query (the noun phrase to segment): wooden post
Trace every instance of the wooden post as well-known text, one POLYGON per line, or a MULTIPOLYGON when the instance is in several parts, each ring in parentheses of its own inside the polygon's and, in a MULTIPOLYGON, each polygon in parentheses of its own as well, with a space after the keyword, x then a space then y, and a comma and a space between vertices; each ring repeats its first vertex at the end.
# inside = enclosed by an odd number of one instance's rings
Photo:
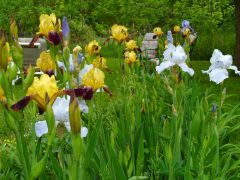
POLYGON ((235 60, 236 64, 238 67, 239 69, 240 67, 240 0, 235 0, 235 7, 236 23, 236 45, 235 60))

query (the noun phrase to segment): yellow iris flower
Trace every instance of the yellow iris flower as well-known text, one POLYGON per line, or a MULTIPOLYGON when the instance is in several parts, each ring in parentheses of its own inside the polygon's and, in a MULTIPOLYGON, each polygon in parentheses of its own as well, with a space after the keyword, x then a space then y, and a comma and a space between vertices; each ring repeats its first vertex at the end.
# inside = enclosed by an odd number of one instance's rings
POLYGON ((91 55, 98 54, 101 48, 101 45, 100 47, 98 43, 95 39, 94 41, 92 41, 87 45, 85 49, 88 54, 91 55))
POLYGON ((181 29, 180 26, 176 26, 178 25, 174 26, 174 32, 176 33, 180 32, 181 29))
POLYGON ((124 55, 125 55, 125 62, 130 65, 131 64, 137 62, 138 62, 137 56, 135 52, 133 51, 128 52, 130 51, 126 51, 124 55))
POLYGON ((58 89, 56 81, 54 76, 49 77, 47 74, 43 74, 42 76, 41 74, 40 80, 38 77, 34 77, 34 80, 31 86, 29 87, 27 92, 27 96, 32 96, 34 101, 36 102, 41 109, 45 110, 46 104, 45 97, 47 92, 47 94, 50 100, 50 103, 53 103, 58 95, 60 94, 58 89))
POLYGON ((159 27, 155 27, 157 28, 154 28, 153 32, 159 37, 161 37, 163 33, 162 29, 159 27))
POLYGON ((111 27, 112 38, 113 38, 118 41, 121 42, 125 40, 128 36, 127 28, 124 26, 118 25, 116 24, 111 27))
POLYGON ((104 69, 108 68, 106 64, 107 60, 104 58, 100 56, 97 56, 97 58, 93 60, 93 62, 92 63, 95 68, 104 69))
POLYGON ((126 42, 126 48, 129 50, 133 50, 137 48, 137 46, 136 41, 132 40, 128 40, 130 41, 126 42))
POLYGON ((82 81, 83 79, 83 84, 84 86, 93 88, 94 92, 95 91, 98 89, 103 87, 104 86, 104 82, 105 76, 104 74, 100 69, 96 68, 92 67, 94 68, 92 68, 84 75, 82 81))
POLYGON ((50 16, 46 14, 42 14, 40 17, 39 32, 38 34, 41 34, 47 37, 48 37, 48 33, 51 31, 60 32, 61 30, 61 20, 57 18, 55 14, 53 13, 51 14, 50 15, 50 16))
POLYGON ((42 51, 44 52, 41 52, 40 56, 37 60, 36 64, 38 68, 39 68, 44 72, 51 71, 55 70, 55 66, 56 66, 54 61, 51 57, 50 52, 42 51))

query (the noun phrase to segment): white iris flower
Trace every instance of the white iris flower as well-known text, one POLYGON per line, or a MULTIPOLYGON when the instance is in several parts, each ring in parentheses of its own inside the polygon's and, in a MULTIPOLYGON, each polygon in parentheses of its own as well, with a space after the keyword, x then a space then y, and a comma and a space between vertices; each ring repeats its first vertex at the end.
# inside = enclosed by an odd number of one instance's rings
POLYGON ((190 69, 185 62, 187 58, 187 56, 183 48, 179 44, 176 48, 173 44, 170 43, 168 46, 168 48, 164 51, 163 56, 164 54, 164 59, 162 63, 158 66, 156 66, 156 70, 159 74, 160 73, 166 69, 168 69, 173 66, 176 65, 178 65, 183 71, 189 73, 192 77, 194 73, 194 71, 191 67, 190 69))
MULTIPOLYGON (((70 96, 67 96, 67 98, 63 97, 62 98, 58 97, 55 101, 52 107, 54 114, 55 121, 56 123, 56 127, 59 123, 63 123, 65 126, 68 132, 71 130, 69 118, 69 110, 70 96)), ((35 123, 35 132, 37 137, 41 137, 43 135, 48 133, 47 121, 39 121, 35 123)), ((79 104, 81 112, 86 113, 88 113, 88 107, 85 102, 86 101, 82 100, 78 102, 80 103, 79 104)), ((88 129, 85 127, 81 127, 81 136, 82 138, 87 136, 88 132, 88 129)))
POLYGON ((210 60, 211 65, 207 71, 202 70, 202 73, 207 74, 209 74, 210 80, 210 81, 214 81, 217 85, 218 84, 222 82, 227 78, 229 77, 227 69, 231 69, 235 71, 236 74, 240 75, 240 71, 237 70, 237 67, 232 65, 233 61, 232 56, 230 55, 223 55, 222 52, 217 49, 216 48, 213 52, 212 56, 210 60))

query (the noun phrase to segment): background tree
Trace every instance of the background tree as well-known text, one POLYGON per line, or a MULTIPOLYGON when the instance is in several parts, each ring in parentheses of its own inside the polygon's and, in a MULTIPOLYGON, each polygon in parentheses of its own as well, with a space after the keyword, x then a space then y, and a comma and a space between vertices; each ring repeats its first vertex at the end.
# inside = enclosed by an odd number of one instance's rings
MULTIPOLYGON (((34 0, 16 0, 12 1, 0 0, 0 27, 4 29, 8 32, 9 20, 13 15, 18 23, 20 36, 31 37, 38 31, 39 17, 43 12, 49 14, 53 12, 59 17, 67 16, 70 26, 72 39, 73 43, 79 43, 84 45, 89 41, 109 37, 109 30, 113 24, 121 24, 127 26, 130 34, 134 39, 139 38, 139 43, 146 32, 151 32, 154 27, 158 26, 162 28, 165 33, 176 25, 181 25, 181 22, 185 19, 190 21, 191 25, 198 33, 199 38, 195 47, 191 55, 191 59, 200 60, 208 60, 211 56, 214 49, 218 48, 225 54, 229 54, 236 55, 236 59, 240 59, 240 51, 235 51, 236 47, 236 24, 235 13, 239 18, 239 0, 210 0, 147 0, 77 0, 46 0, 42 1, 34 0)), ((237 49, 240 49, 239 44, 237 42, 237 49)), ((237 40, 239 42, 239 34, 237 40)))

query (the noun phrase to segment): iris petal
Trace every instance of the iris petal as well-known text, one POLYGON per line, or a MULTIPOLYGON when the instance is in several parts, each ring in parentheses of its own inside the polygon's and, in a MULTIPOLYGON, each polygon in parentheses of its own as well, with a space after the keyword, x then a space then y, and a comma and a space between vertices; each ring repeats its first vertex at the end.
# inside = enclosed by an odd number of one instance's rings
POLYGON ((227 77, 228 79, 228 71, 225 69, 216 69, 212 70, 209 74, 210 78, 210 81, 213 81, 218 84, 225 80, 227 77))
POLYGON ((193 76, 194 74, 194 70, 193 69, 188 67, 186 63, 180 63, 182 64, 177 64, 180 66, 183 71, 189 73, 190 76, 193 76))
POLYGON ((169 61, 165 61, 163 62, 158 66, 156 66, 156 70, 159 74, 166 69, 167 69, 173 66, 174 65, 176 64, 174 63, 169 61))
POLYGON ((41 137, 43 135, 48 133, 48 131, 47 122, 45 121, 39 121, 35 123, 35 132, 37 137, 41 137))
POLYGON ((61 38, 59 34, 58 33, 54 31, 50 31, 48 34, 48 39, 52 44, 57 45, 61 42, 61 38))
POLYGON ((65 39, 66 38, 67 38, 69 34, 70 30, 66 16, 63 17, 62 26, 62 33, 65 39))

